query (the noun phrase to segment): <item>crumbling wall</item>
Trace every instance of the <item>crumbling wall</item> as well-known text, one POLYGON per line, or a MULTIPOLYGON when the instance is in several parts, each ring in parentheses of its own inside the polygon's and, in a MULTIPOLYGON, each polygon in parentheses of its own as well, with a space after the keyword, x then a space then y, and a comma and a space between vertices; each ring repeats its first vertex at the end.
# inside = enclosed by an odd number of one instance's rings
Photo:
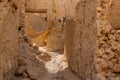
POLYGON ((52 2, 54 1, 50 0, 29 0, 28 2, 27 0, 26 7, 26 8, 35 9, 47 9, 51 7, 52 7, 52 2), (33 3, 34 3, 34 4, 33 5, 33 3), (38 5, 38 3, 39 3, 39 4, 38 5))
POLYGON ((63 50, 65 41, 65 34, 64 36, 65 32, 64 34, 65 30, 65 27, 66 19, 72 17, 76 16, 75 15, 75 8, 77 4, 80 0, 63 0, 62 2, 59 0, 54 0, 53 5, 51 16, 52 14, 52 16, 50 20, 51 23, 50 24, 51 29, 50 36, 48 36, 47 41, 48 44, 47 47, 49 50, 58 51, 56 50, 60 51, 58 50, 63 50))
MULTIPOLYGON (((38 17, 41 17, 42 18, 43 16, 44 20, 45 18, 44 23, 47 22, 46 25, 42 26, 37 26, 40 27, 44 27, 43 31, 41 28, 42 33, 38 32, 40 31, 35 30, 35 26, 31 25, 30 20, 28 22, 26 26, 26 22, 25 24, 26 28, 24 29, 26 30, 25 33, 26 33, 28 37, 32 37, 31 41, 38 47, 44 46, 49 51, 58 51, 62 50, 63 52, 64 46, 64 22, 62 18, 64 17, 57 14, 60 12, 65 12, 61 10, 62 5, 58 5, 57 4, 58 2, 50 0, 52 1, 49 1, 47 0, 43 1, 41 0, 36 2, 35 0, 34 1, 30 0, 30 2, 28 2, 26 8, 39 10, 40 9, 45 10, 43 9, 47 9, 47 12, 46 13, 36 13, 38 14, 42 15, 38 17), (36 5, 32 4, 33 1, 36 5), (58 10, 58 6, 60 9, 60 10, 58 10), (38 5, 40 6, 37 6, 38 5), (56 6, 57 5, 57 8, 56 6)), ((31 13, 31 14, 35 15, 37 14, 35 13, 36 14, 31 13)), ((35 21, 34 19, 38 19, 36 18, 32 19, 35 21)), ((35 24, 34 22, 31 24, 35 24)), ((27 14, 26 16, 28 16, 27 14)), ((40 25, 42 25, 41 23, 40 25)))
MULTIPOLYGON (((41 10, 47 9, 47 12, 45 13, 36 13, 42 15, 40 16, 38 16, 42 18, 43 16, 44 18, 45 19, 47 23, 46 23, 47 25, 42 26, 38 26, 40 29, 40 27, 44 27, 44 30, 40 30, 43 32, 41 33, 35 30, 35 26, 31 25, 30 20, 25 20, 29 22, 26 24, 25 22, 26 29, 25 27, 25 32, 28 37, 32 37, 31 39, 32 43, 33 43, 38 47, 44 46, 49 51, 57 51, 62 50, 63 52, 64 44, 64 35, 63 16, 60 15, 64 15, 64 18, 65 16, 64 12, 65 13, 64 11, 66 10, 63 11, 64 7, 64 4, 59 4, 62 3, 58 0, 54 1, 55 0, 38 0, 40 1, 34 0, 29 0, 31 1, 27 2, 26 9, 37 9, 35 10, 43 9, 41 10), (34 4, 31 3, 36 3, 34 4)), ((37 14, 35 13, 36 14, 32 13, 30 14, 35 15, 37 14)), ((32 19, 35 21, 34 19, 38 19, 36 18, 32 19)), ((31 24, 35 24, 34 22, 31 24)), ((28 16, 30 15, 25 15, 28 16)), ((39 24, 42 25, 44 24, 39 24)), ((44 22, 45 24, 45 21, 44 22)))
POLYGON ((120 79, 119 75, 120 71, 120 59, 119 61, 120 55, 120 30, 118 29, 119 25, 119 20, 115 20, 120 18, 118 15, 119 15, 119 9, 118 11, 119 7, 118 8, 119 4, 119 0, 99 0, 98 5, 98 15, 97 13, 98 17, 97 23, 98 35, 98 39, 97 43, 98 45, 98 49, 95 55, 95 66, 98 73, 99 78, 101 75, 101 78, 99 79, 103 80, 101 79, 108 80, 118 80, 120 79))
POLYGON ((107 18, 108 22, 111 24, 114 29, 120 29, 120 0, 112 0, 111 3, 111 5, 109 6, 107 18))
POLYGON ((76 9, 76 17, 73 18, 75 19, 68 19, 66 23, 66 29, 65 27, 66 37, 66 52, 68 60, 68 62, 70 69, 79 75, 82 79, 83 80, 93 80, 92 78, 94 71, 95 73, 94 64, 94 54, 96 49, 97 43, 97 34, 96 17, 96 0, 82 0, 77 4, 76 9))
MULTIPOLYGON (((36 11, 37 9, 37 13, 29 13, 32 15, 39 16, 36 15, 40 14, 42 15, 38 17, 41 17, 41 18, 44 17, 46 19, 47 23, 47 25, 43 26, 44 28, 46 29, 40 31, 43 31, 43 33, 41 33, 36 30, 35 31, 35 26, 34 26, 30 24, 35 24, 34 20, 35 21, 38 19, 36 18, 30 18, 33 19, 33 22, 31 22, 26 18, 27 20, 25 21, 28 21, 26 25, 24 26, 26 26, 25 30, 26 30, 25 32, 28 37, 32 37, 32 43, 36 43, 34 44, 38 47, 44 46, 48 51, 63 51, 64 47, 64 26, 66 18, 66 17, 70 17, 71 15, 71 17, 75 16, 75 8, 77 4, 80 0, 72 0, 74 1, 67 0, 63 0, 62 2, 59 0, 38 0, 40 1, 34 0, 32 0, 28 1, 26 5, 26 9, 30 9, 36 11), (38 13, 38 10, 41 10, 39 9, 43 10, 47 9, 47 12, 45 13, 38 13), (32 4, 33 3, 35 4, 32 4)), ((30 17, 29 16, 28 13, 26 16, 30 17)), ((41 26, 38 26, 40 30, 40 28, 41 26)), ((43 21, 44 23, 46 22, 44 21, 43 21)), ((42 23, 41 25, 43 25, 42 23)))
POLYGON ((18 37, 18 28, 17 28, 19 24, 20 14, 19 14, 22 8, 22 5, 19 4, 23 4, 23 1, 22 0, 18 1, 20 0, 0 0, 0 80, 10 80, 11 78, 12 77, 13 77, 15 69, 17 65, 16 64, 16 59, 18 48, 18 39, 17 41, 18 37))
MULTIPOLYGON (((118 12, 119 6, 119 1, 115 0, 98 0, 98 5, 93 7, 92 8, 91 3, 96 4, 92 2, 89 4, 88 4, 90 9, 88 10, 84 7, 88 7, 84 4, 84 0, 82 0, 77 7, 77 11, 76 11, 78 19, 68 19, 67 21, 65 30, 66 34, 66 51, 68 59, 69 65, 69 67, 84 79, 86 78, 90 78, 91 74, 92 74, 90 70, 96 70, 97 74, 96 72, 97 75, 94 75, 94 79, 96 80, 96 78, 100 79, 101 80, 118 80, 120 79, 119 75, 120 70, 119 69, 120 65, 119 61, 120 53, 120 41, 119 43, 120 38, 119 21, 119 10, 118 12), (95 27, 95 21, 98 21, 97 22, 97 26, 95 27), (97 13, 93 12, 97 9, 97 13), (97 20, 96 20, 95 15, 97 15, 97 20), (91 23, 93 23, 94 24, 92 27, 91 23), (92 11, 94 15, 90 15, 92 14, 92 11), (89 68, 86 67, 89 65, 89 68), (89 27, 85 27, 88 26, 90 26, 89 27), (96 67, 95 68, 95 69, 92 68, 96 67), (88 16, 89 14, 89 18, 88 16), (90 29, 88 28, 90 27, 90 29), (95 42, 92 42, 93 41, 95 42)), ((87 5, 87 1, 85 1, 86 3, 87 5)))

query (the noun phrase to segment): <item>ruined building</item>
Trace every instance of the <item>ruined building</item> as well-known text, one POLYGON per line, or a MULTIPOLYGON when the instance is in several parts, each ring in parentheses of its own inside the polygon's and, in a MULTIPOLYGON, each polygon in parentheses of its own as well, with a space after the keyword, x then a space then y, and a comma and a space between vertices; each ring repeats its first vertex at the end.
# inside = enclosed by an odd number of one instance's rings
POLYGON ((0 80, 120 80, 120 9, 120 0, 0 0, 0 80))

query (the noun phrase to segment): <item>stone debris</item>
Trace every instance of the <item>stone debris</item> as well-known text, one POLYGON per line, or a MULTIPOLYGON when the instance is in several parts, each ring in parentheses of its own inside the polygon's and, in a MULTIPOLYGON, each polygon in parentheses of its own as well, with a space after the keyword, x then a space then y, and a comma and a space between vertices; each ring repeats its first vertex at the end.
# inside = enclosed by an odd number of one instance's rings
POLYGON ((95 72, 94 77, 98 80, 120 80, 120 16, 119 10, 120 8, 120 0, 98 0, 97 9, 97 27, 95 26, 96 22, 96 7, 95 5, 97 0, 57 0, 0 0, 0 80, 80 80, 80 78, 73 74, 68 68, 68 62, 69 64, 69 68, 73 71, 77 73, 82 78, 88 80, 92 78, 91 74, 95 72), (97 40, 97 49, 95 49, 97 40), (67 36, 64 36, 66 32, 67 36), (67 53, 67 47, 69 48, 67 53), (67 55, 68 59, 65 59, 67 55), (67 23, 68 21, 68 25, 66 25, 67 23), (64 50, 65 48, 66 46, 66 50, 64 50), (95 65, 95 70, 94 68, 95 65))
MULTIPOLYGON (((50 73, 56 73, 63 70, 68 67, 68 65, 65 57, 64 54, 59 54, 55 52, 50 52, 46 49, 42 47, 39 47, 39 51, 43 52, 41 55, 41 57, 49 58, 51 59, 49 61, 45 61, 45 66, 50 73), (45 57, 45 55, 46 55, 46 56, 45 57)), ((42 59, 43 58, 41 58, 41 59, 42 59)))
MULTIPOLYGON (((107 21, 104 21, 106 24, 99 24, 100 29, 99 30, 98 39, 97 43, 98 41, 98 50, 96 54, 95 53, 96 57, 95 59, 96 65, 96 70, 99 72, 105 72, 103 71, 108 72, 106 71, 115 72, 120 72, 120 58, 119 60, 120 56, 120 41, 119 37, 120 39, 120 34, 118 33, 120 30, 113 30, 110 25, 109 25, 107 21), (104 26, 110 26, 110 28, 106 27, 104 26), (109 29, 108 31, 104 31, 107 29, 109 29)), ((103 21, 101 21, 98 23, 103 23, 104 22, 103 21)), ((114 77, 117 78, 117 77, 118 76, 114 77)), ((113 78, 109 79, 112 80, 112 79, 113 78)), ((118 77, 119 79, 119 76, 118 77)))
POLYGON ((103 77, 104 78, 99 80, 120 80, 120 32, 119 34, 120 30, 118 29, 119 30, 114 29, 106 19, 107 15, 107 11, 109 7, 111 4, 112 0, 99 0, 98 15, 99 16, 98 19, 97 23, 98 27, 98 37, 97 44, 98 42, 98 47, 97 51, 95 55, 95 61, 96 69, 98 73, 98 75, 99 77, 103 77), (102 73, 104 72, 104 74, 100 75, 99 74, 102 73))
POLYGON ((40 68, 35 68, 29 67, 27 70, 27 72, 30 78, 34 80, 38 80, 39 76, 41 76, 38 71, 39 69, 40 68))

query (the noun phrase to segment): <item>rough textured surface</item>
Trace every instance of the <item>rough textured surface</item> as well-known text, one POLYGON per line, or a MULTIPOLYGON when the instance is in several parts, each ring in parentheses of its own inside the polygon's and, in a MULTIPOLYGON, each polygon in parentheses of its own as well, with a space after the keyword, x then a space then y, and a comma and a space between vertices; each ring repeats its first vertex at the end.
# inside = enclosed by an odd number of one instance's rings
POLYGON ((82 80, 120 80, 120 26, 119 25, 119 17, 120 16, 119 9, 120 7, 119 6, 120 1, 119 0, 98 0, 98 5, 96 6, 96 2, 97 0, 0 0, 0 80, 80 80, 80 78, 78 77, 76 75, 79 75, 82 78, 82 80), (68 67, 68 65, 67 65, 66 55, 68 60, 69 67, 72 71, 75 72, 75 75, 69 69, 66 69, 68 67), (17 63, 18 63, 18 66, 16 65, 16 56, 17 56, 17 63), (24 1, 26 1, 26 5, 24 5, 24 1), (63 53, 64 52, 65 54, 58 54, 58 53, 63 53), (14 74, 15 73, 15 78, 13 76, 14 74), (25 11, 25 6, 26 6, 26 11, 25 11), (96 8, 97 8, 97 13, 96 13, 96 8), (18 37, 18 32, 20 32, 18 37), (64 44, 64 39, 66 44, 64 44), (97 16, 97 20, 96 20, 96 16, 97 16), (64 46, 65 46, 65 50, 64 50, 64 46), (96 24, 96 21, 97 21, 97 24, 96 24), (11 79, 12 76, 13 78, 11 79))
POLYGON ((113 0, 99 0, 98 9, 97 8, 98 12, 98 15, 97 13, 98 17, 97 25, 98 33, 98 39, 97 37, 98 46, 97 53, 95 55, 95 66, 98 73, 98 75, 100 78, 102 80, 103 77, 103 80, 119 80, 120 78, 120 73, 119 75, 120 69, 119 70, 120 64, 120 59, 119 61, 120 55, 120 32, 119 34, 120 30, 117 28, 116 30, 116 27, 120 27, 117 25, 119 25, 118 21, 120 21, 115 19, 119 19, 119 15, 118 17, 119 11, 117 9, 119 8, 117 3, 115 3, 120 1, 115 0, 111 1, 113 0))
POLYGON ((52 1, 44 0, 37 1, 33 0, 29 0, 31 1, 28 1, 26 6, 28 7, 26 8, 37 9, 48 9, 47 13, 41 14, 43 13, 39 13, 35 14, 31 13, 28 15, 28 13, 25 15, 29 17, 27 18, 26 18, 28 22, 26 23, 25 24, 26 35, 31 38, 32 44, 33 44, 38 47, 42 47, 40 46, 44 47, 42 46, 46 47, 47 50, 52 51, 58 51, 62 50, 63 52, 64 44, 64 34, 63 21, 59 18, 61 18, 63 17, 57 18, 59 16, 56 14, 60 13, 58 12, 62 10, 57 11, 54 13, 53 9, 56 9, 58 7, 63 7, 60 5, 59 4, 56 8, 55 4, 56 6, 56 2, 51 0, 52 1), (40 17, 42 21, 41 22, 39 18, 39 20, 41 23, 42 24, 38 23, 38 16, 36 19, 35 16, 37 16, 37 14, 41 15, 40 17), (40 29, 42 32, 37 31, 40 29), (34 2, 36 4, 31 4, 34 2), (30 17, 34 17, 34 18, 30 18, 30 17))
POLYGON ((119 12, 120 8, 120 0, 112 0, 111 3, 110 7, 109 7, 107 19, 114 29, 120 29, 120 10, 119 12))
POLYGON ((71 19, 67 21, 66 26, 67 24, 66 33, 66 48, 68 59, 69 67, 75 72, 83 79, 81 80, 85 80, 89 79, 92 80, 92 75, 94 72, 94 55, 96 48, 97 38, 97 34, 96 17, 96 13, 95 9, 96 5, 96 1, 94 0, 90 1, 92 0, 82 0, 77 4, 76 8, 77 20, 71 19))
POLYGON ((15 74, 16 77, 12 78, 12 80, 79 80, 81 79, 67 68, 64 68, 64 69, 65 70, 60 70, 63 69, 62 67, 65 67, 66 65, 66 61, 63 61, 64 58, 62 58, 63 55, 57 54, 54 52, 52 52, 42 51, 42 49, 39 53, 31 47, 30 48, 29 44, 21 40, 21 44, 19 46, 20 50, 19 48, 19 58, 17 59, 18 63, 19 64, 15 74), (55 73, 53 73, 53 70, 55 70, 55 73), (60 69, 58 69, 59 67, 60 69), (57 70, 57 74, 56 72, 57 70))
POLYGON ((52 4, 53 4, 53 0, 29 0, 29 1, 27 1, 27 3, 26 3, 26 8, 32 8, 32 9, 48 9, 49 8, 52 7, 52 4), (38 3, 40 3, 38 4, 38 3), (34 3, 34 4, 33 4, 34 3), (40 5, 39 4, 40 4, 40 5))
POLYGON ((18 49, 17 45, 18 41, 17 38, 18 40, 18 27, 17 29, 19 22, 19 14, 22 1, 21 2, 18 1, 20 0, 13 1, 15 0, 2 0, 2 1, 0 0, 0 80, 10 80, 13 75, 14 71, 16 67, 16 57, 18 49), (17 4, 18 2, 20 3, 18 4, 17 4))
POLYGON ((113 80, 117 78, 120 79, 119 74, 120 76, 119 72, 120 72, 119 66, 120 68, 120 59, 119 61, 120 55, 120 30, 114 30, 112 29, 110 24, 106 21, 99 21, 99 25, 98 23, 99 28, 98 31, 99 29, 98 40, 98 48, 97 52, 95 56, 95 63, 97 72, 106 78, 106 80, 111 79, 109 80, 113 80))
MULTIPOLYGON (((25 28, 28 37, 32 37, 31 42, 32 40, 32 43, 38 47, 45 46, 47 50, 51 51, 63 51, 64 47, 64 24, 67 16, 71 17, 69 16, 73 17, 75 14, 75 7, 80 0, 76 0, 72 1, 68 0, 63 0, 62 2, 59 0, 41 0, 39 1, 35 0, 31 0, 27 2, 26 7, 26 8, 35 9, 48 9, 47 13, 39 13, 35 14, 31 13, 30 13, 31 15, 28 15, 28 12, 26 16, 28 16, 27 23, 28 24, 27 26, 25 22, 26 30, 25 28), (45 26, 38 26, 39 28, 40 29, 44 27, 45 29, 41 31, 43 31, 43 33, 39 33, 38 30, 35 30, 36 26, 35 27, 35 23, 37 23, 38 19, 34 17, 35 18, 31 18, 32 20, 28 20, 30 16, 32 16, 30 17, 34 16, 38 14, 41 15, 40 18, 44 17, 44 20, 45 18, 47 22, 46 29, 45 26), (35 2, 34 3, 34 4, 31 3, 35 2), (32 23, 30 22, 32 21, 32 23), (32 25, 33 23, 34 25, 32 25)), ((44 23, 41 23, 41 25, 44 25, 44 23)), ((60 52, 62 53, 64 52, 60 52)))

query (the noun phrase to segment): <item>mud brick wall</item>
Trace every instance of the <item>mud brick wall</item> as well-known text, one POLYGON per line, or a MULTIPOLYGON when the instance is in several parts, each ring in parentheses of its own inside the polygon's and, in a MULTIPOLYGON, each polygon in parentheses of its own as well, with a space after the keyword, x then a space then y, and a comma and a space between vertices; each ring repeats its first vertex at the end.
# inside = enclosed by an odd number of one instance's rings
POLYGON ((16 59, 18 48, 17 49, 18 45, 17 45, 18 43, 18 28, 20 20, 20 12, 22 8, 22 5, 19 4, 23 4, 22 0, 21 1, 17 0, 0 0, 0 80, 10 80, 11 78, 14 74, 13 74, 17 65, 16 64, 16 59))
POLYGON ((66 23, 65 34, 66 32, 66 46, 65 44, 66 48, 66 52, 68 59, 69 66, 71 70, 78 74, 82 79, 83 80, 93 80, 92 78, 92 74, 93 74, 95 70, 94 67, 94 54, 96 50, 97 44, 97 33, 96 16, 96 0, 81 0, 77 5, 75 9, 76 9, 76 17, 73 19, 68 19, 66 23))

